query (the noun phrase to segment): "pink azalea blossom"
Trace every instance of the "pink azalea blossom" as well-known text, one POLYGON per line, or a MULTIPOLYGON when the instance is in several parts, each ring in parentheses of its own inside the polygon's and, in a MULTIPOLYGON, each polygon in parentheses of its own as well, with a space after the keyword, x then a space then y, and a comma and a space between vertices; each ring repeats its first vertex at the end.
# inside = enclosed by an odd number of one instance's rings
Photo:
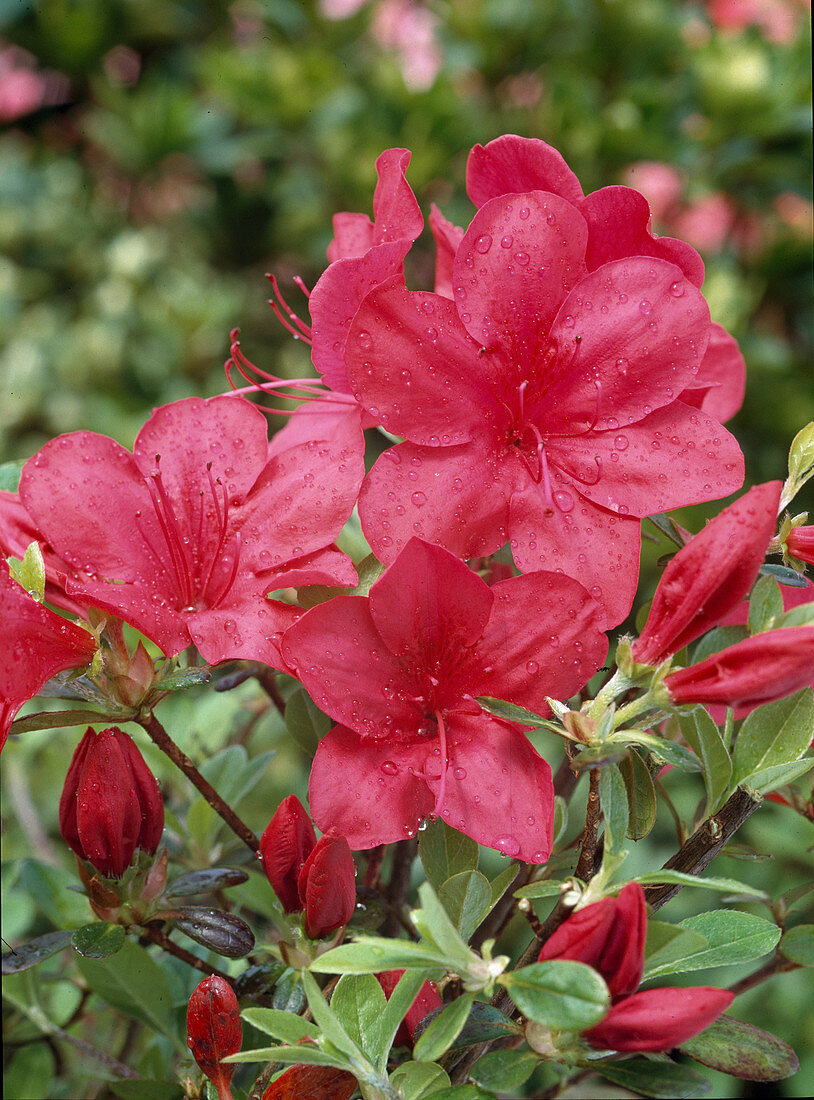
POLYGON ((35 696, 49 679, 63 670, 83 667, 91 663, 97 649, 96 639, 88 630, 63 618, 36 600, 12 578, 4 561, 0 566, 0 751, 5 743, 11 723, 22 705, 35 696))
POLYGON ((139 433, 132 454, 108 437, 82 431, 59 437, 45 445, 23 468, 18 494, 34 528, 71 570, 63 585, 69 596, 119 616, 156 642, 168 656, 194 643, 208 662, 240 656, 279 665, 279 638, 298 610, 267 598, 265 594, 294 584, 355 584, 352 563, 331 545, 351 511, 362 474, 361 457, 330 443, 313 441, 270 456, 265 418, 255 406, 239 398, 221 397, 205 400, 193 397, 157 409, 139 433))
MULTIPOLYGON (((588 247, 593 231, 573 201, 539 190, 486 200, 460 242, 453 265, 454 302, 434 293, 408 292, 397 275, 366 296, 353 320, 344 358, 355 397, 381 425, 407 440, 379 458, 363 487, 359 502, 363 528, 377 556, 389 563, 413 534, 440 544, 462 557, 486 555, 509 539, 517 566, 525 571, 555 566, 578 579, 605 607, 609 626, 621 620, 630 608, 638 576, 639 517, 730 493, 742 483, 744 461, 736 441, 711 415, 678 399, 700 372, 711 333, 707 306, 693 282, 668 260, 642 255, 589 262, 588 247)), ((602 251, 594 238, 593 256, 602 251)))
POLYGON ((488 585, 446 550, 414 538, 370 591, 370 597, 341 596, 310 610, 285 633, 282 654, 319 707, 339 723, 319 743, 311 774, 309 797, 314 819, 321 830, 336 829, 356 850, 413 836, 423 818, 436 815, 481 843, 530 862, 542 863, 550 854, 553 802, 550 768, 516 726, 488 715, 474 700, 479 695, 498 697, 546 714, 546 696, 567 698, 584 685, 603 659, 608 644, 600 629, 600 610, 576 581, 561 574, 539 572, 488 585))
POLYGON ((631 649, 636 661, 654 666, 718 624, 725 615, 741 602, 753 585, 774 531, 782 484, 776 481, 753 488, 714 518, 677 553, 668 564, 660 581, 644 628, 631 649))
POLYGON ((799 26, 810 7, 810 0, 708 0, 707 8, 710 19, 721 30, 737 32, 748 26, 757 26, 769 41, 780 44, 788 44, 794 40, 799 26))
POLYGON ((814 525, 791 527, 785 540, 785 548, 789 556, 810 564, 814 564, 814 525))

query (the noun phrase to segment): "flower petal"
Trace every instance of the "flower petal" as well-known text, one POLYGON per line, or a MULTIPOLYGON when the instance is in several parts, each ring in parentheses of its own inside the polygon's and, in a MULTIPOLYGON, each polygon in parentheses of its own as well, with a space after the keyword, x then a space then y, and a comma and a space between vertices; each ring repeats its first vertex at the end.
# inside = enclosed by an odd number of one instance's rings
POLYGON ((425 742, 401 742, 364 738, 347 728, 337 725, 320 741, 312 766, 309 788, 309 800, 314 821, 323 832, 332 828, 347 839, 351 848, 357 850, 397 841, 415 835, 421 821, 433 810, 434 798, 425 781, 414 774, 423 772, 429 745, 425 742))
MULTIPOLYGON (((484 713, 474 715, 449 713, 447 736, 449 763, 440 815, 449 825, 480 843, 514 858, 537 864, 545 862, 551 852, 553 820, 553 787, 550 767, 519 730, 484 713)), ((439 796, 440 778, 428 780, 433 794, 439 796)), ((437 770, 440 760, 433 756, 429 765, 437 770)))
POLYGON ((705 987, 673 988, 667 987, 640 992, 624 998, 612 1007, 600 1023, 584 1033, 583 1037, 595 1048, 622 1051, 664 1051, 679 1045, 706 1028, 731 1004, 735 996, 730 991, 705 987))
POLYGON ((455 255, 463 237, 464 230, 445 219, 434 202, 431 206, 429 222, 436 246, 436 258, 434 290, 436 294, 449 298, 453 298, 452 275, 455 255))
POLYGON ((454 295, 461 321, 478 345, 502 347, 514 363, 533 369, 546 346, 549 328, 564 298, 585 271, 583 259, 588 229, 574 205, 559 197, 539 190, 492 200, 477 212, 466 232, 456 256, 453 273, 454 295))
POLYGON ((228 659, 242 659, 259 661, 282 670, 285 666, 280 650, 280 645, 284 631, 302 615, 301 609, 256 594, 214 609, 205 609, 187 617, 189 635, 206 661, 213 664, 228 659))
POLYGON ((591 193, 578 206, 588 224, 590 236, 586 257, 587 267, 592 270, 609 261, 628 256, 650 256, 665 260, 679 267, 690 282, 700 288, 704 280, 704 264, 698 253, 686 242, 668 237, 656 237, 650 230, 651 211, 646 199, 639 191, 623 186, 610 186, 591 193))
POLYGON ((724 424, 735 415, 742 406, 745 392, 746 376, 745 362, 736 341, 722 326, 714 323, 710 326, 710 341, 698 371, 688 387, 678 398, 685 403, 701 409, 724 424))
POLYGON ((578 180, 556 148, 540 140, 512 135, 504 135, 483 146, 476 144, 470 153, 467 165, 467 193, 474 204, 480 207, 490 199, 502 195, 538 190, 554 193, 573 203, 579 203, 584 195, 578 180))
POLYGON ((400 148, 392 148, 382 152, 376 160, 378 179, 373 199, 374 221, 374 244, 405 239, 412 242, 422 233, 424 223, 418 203, 405 175, 411 159, 411 151, 400 148))

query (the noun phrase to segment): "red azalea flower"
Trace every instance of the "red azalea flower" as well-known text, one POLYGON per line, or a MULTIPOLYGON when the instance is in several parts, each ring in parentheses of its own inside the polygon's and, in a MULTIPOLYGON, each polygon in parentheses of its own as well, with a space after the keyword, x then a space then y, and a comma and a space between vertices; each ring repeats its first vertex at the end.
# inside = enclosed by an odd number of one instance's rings
POLYGON ((353 916, 356 903, 355 868, 348 841, 344 837, 327 834, 319 839, 302 867, 297 882, 300 901, 305 914, 304 927, 307 937, 317 939, 326 936, 347 924, 353 916))
POLYGON ((509 538, 518 568, 528 571, 556 564, 604 603, 609 624, 618 622, 630 609, 638 574, 639 516, 728 494, 743 482, 743 458, 735 439, 711 416, 676 399, 698 373, 709 338, 709 311, 697 288, 670 262, 640 255, 612 261, 591 271, 585 261, 589 227, 576 205, 554 194, 538 191, 492 199, 477 213, 457 252, 453 275, 456 303, 434 294, 408 292, 397 277, 366 296, 353 321, 346 351, 347 372, 357 399, 388 430, 408 440, 381 456, 362 488, 359 515, 376 555, 389 562, 413 534, 437 542, 462 557, 489 554, 509 538))
POLYGON ((583 1033, 584 1038, 595 1048, 622 1051, 664 1051, 683 1043, 713 1022, 735 998, 731 992, 708 987, 662 988, 636 993, 643 972, 647 917, 644 892, 638 883, 629 883, 621 890, 618 898, 605 898, 576 912, 563 923, 543 945, 537 960, 565 959, 583 962, 598 971, 607 982, 613 1005, 600 1023, 583 1033))
POLYGON ((797 526, 790 529, 785 541, 785 549, 789 556, 808 563, 814 564, 814 526, 797 526))
POLYGON ((782 484, 776 480, 753 488, 714 518, 677 553, 668 564, 658 585, 645 627, 632 648, 632 655, 639 663, 656 665, 713 627, 746 596, 755 580, 774 531, 782 484))
POLYGON ((120 877, 131 864, 136 848, 152 854, 158 848, 164 825, 164 808, 159 786, 132 739, 121 729, 114 727, 97 734, 90 726, 74 752, 65 780, 59 806, 59 825, 62 836, 79 859, 88 861, 105 877, 120 877))
POLYGON ((265 418, 257 408, 240 398, 219 397, 206 400, 190 398, 157 409, 138 435, 132 454, 110 438, 81 430, 48 442, 23 468, 18 494, 35 528, 73 571, 64 581, 68 595, 108 611, 141 630, 171 656, 193 642, 209 662, 240 656, 278 665, 280 632, 297 616, 295 609, 265 598, 265 593, 291 585, 321 583, 345 585, 355 583, 352 563, 331 546, 352 509, 362 472, 361 457, 331 443, 312 441, 270 456, 265 418))
POLYGON ((237 999, 231 986, 223 978, 213 975, 199 983, 189 1000, 187 1015, 188 1045, 200 1069, 215 1086, 220 1100, 231 1100, 230 1082, 236 1066, 222 1063, 222 1059, 240 1051, 242 1043, 242 1026, 237 999))
POLYGON ((783 698, 811 684, 814 679, 814 626, 797 626, 765 631, 724 649, 695 665, 669 673, 664 682, 674 703, 722 704, 734 707, 751 707, 783 698))
MULTIPOLYGON (((441 1007, 443 1003, 435 983, 431 981, 425 981, 407 1012, 395 1036, 394 1045, 412 1046, 414 1034, 419 1023, 431 1012, 441 1007)), ((405 969, 397 969, 374 974, 384 992, 387 1000, 389 1000, 400 979, 405 974, 405 969)))
POLYGON ((35 696, 49 679, 63 670, 83 667, 91 663, 97 648, 96 638, 88 630, 63 618, 33 598, 11 576, 7 566, 3 562, 0 566, 0 690, 0 751, 5 743, 11 723, 22 705, 35 696))
POLYGON ((286 914, 302 910, 297 882, 300 872, 317 843, 315 831, 306 811, 296 796, 290 795, 283 800, 263 833, 260 843, 260 855, 265 873, 286 914))
POLYGON ((567 699, 586 682, 602 661, 608 643, 599 628, 601 612, 577 582, 561 574, 535 573, 488 585, 447 551, 414 538, 370 591, 370 597, 338 597, 311 610, 284 635, 283 656, 320 708, 340 723, 321 740, 312 767, 309 798, 314 819, 321 829, 335 828, 356 850, 413 836, 423 818, 435 814, 479 842, 525 860, 541 864, 550 854, 553 802, 550 768, 516 727, 484 713, 473 697, 489 694, 547 714, 546 695, 567 699))

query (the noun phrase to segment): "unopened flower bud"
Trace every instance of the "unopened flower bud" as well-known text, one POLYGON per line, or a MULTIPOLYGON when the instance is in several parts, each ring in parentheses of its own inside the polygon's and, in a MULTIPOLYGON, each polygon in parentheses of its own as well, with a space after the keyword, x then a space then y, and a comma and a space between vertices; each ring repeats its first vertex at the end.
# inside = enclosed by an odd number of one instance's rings
MULTIPOLYGON (((435 982, 425 981, 407 1012, 396 1034, 394 1042, 396 1046, 412 1046, 414 1034, 418 1025, 429 1013, 442 1006, 442 1001, 435 982)), ((381 972, 375 975, 388 1001, 405 971, 401 969, 381 972)))
POLYGON ((158 847, 164 823, 164 810, 159 786, 132 739, 120 729, 114 727, 97 734, 89 728, 77 747, 68 770, 59 806, 59 823, 62 836, 80 860, 87 860, 104 877, 120 877, 131 864, 136 848, 153 854, 158 847))
POLYGON ((792 526, 785 539, 785 549, 787 556, 805 562, 814 564, 814 526, 792 526))
POLYGON ((229 983, 222 978, 214 975, 205 979, 196 987, 189 1001, 187 1013, 187 1042, 195 1060, 202 1071, 216 1087, 220 1100, 231 1100, 230 1081, 235 1068, 232 1064, 222 1065, 222 1059, 240 1051, 242 1043, 242 1027, 237 999, 229 983))
POLYGON ((303 906, 298 889, 298 877, 308 857, 316 846, 316 835, 311 821, 302 805, 293 794, 282 801, 263 834, 260 843, 260 855, 265 873, 286 914, 302 911, 303 906))
POLYGON ((327 834, 319 839, 298 875, 298 888, 301 903, 305 910, 305 933, 311 940, 324 937, 348 923, 354 914, 356 902, 355 869, 350 848, 346 838, 327 834))

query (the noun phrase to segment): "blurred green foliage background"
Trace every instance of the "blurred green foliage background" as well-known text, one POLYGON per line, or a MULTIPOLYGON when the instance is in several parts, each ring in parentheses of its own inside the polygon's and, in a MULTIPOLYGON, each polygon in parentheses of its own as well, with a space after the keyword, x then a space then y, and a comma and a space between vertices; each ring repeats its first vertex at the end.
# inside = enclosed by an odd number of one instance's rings
MULTIPOLYGON (((704 254, 712 315, 739 339, 748 367, 747 401, 731 426, 747 455, 747 483, 784 476, 789 440, 813 416, 809 20, 805 0, 764 0, 759 21, 740 27, 719 26, 730 4, 650 0, 202 0, 0 0, 0 461, 27 457, 53 435, 84 427, 104 432, 129 445, 152 406, 186 396, 222 392, 230 328, 240 324, 247 355, 279 375, 308 373, 307 349, 283 333, 266 305, 265 271, 274 270, 288 293, 294 274, 312 286, 324 268, 333 212, 370 209, 378 153, 393 145, 414 151, 408 176, 426 213, 434 200, 451 220, 466 225, 473 211, 463 189, 469 147, 509 131, 544 139, 559 148, 588 191, 610 183, 632 183, 649 195, 656 231, 687 238, 704 254)), ((70 867, 56 837, 56 798, 66 766, 68 730, 28 737, 4 757, 5 793, 16 815, 5 836, 9 937, 42 934, 60 918, 48 913, 48 895, 22 879, 18 858, 30 854, 70 867)), ((278 724, 258 717, 257 699, 248 691, 168 702, 164 722, 196 759, 213 756, 237 736, 254 756, 274 746, 280 754, 241 808, 260 829, 285 793, 305 794, 306 759, 278 724)), ((744 830, 746 863, 724 860, 718 869, 776 893, 810 877, 810 826, 784 807, 770 806, 744 830)), ((771 1028, 803 1052, 813 1046, 802 971, 753 990, 738 1014, 771 1028)), ((33 1044, 10 1067, 11 1082, 43 1080, 41 1095, 73 1096, 71 1075, 56 1074, 44 1044, 33 1044)), ((189 852, 189 791, 158 754, 142 746, 164 783, 171 823, 189 852)), ((411 286, 431 286, 433 255, 427 231, 407 260, 411 286)), ((801 1074, 776 1088, 791 1097, 812 1091, 810 1057, 801 1074)), ((667 819, 647 860, 651 867, 675 846, 667 819)), ((685 892, 665 918, 675 921, 709 902, 685 892)), ((122 1025, 100 1014, 101 1041, 118 1042, 122 1025)), ((739 1095, 740 1083, 715 1077, 715 1095, 739 1095)), ((201 825, 199 863, 212 857, 201 825)), ((294 289, 289 300, 305 316, 305 303, 294 289)), ((54 1018, 71 1016, 67 1002, 54 1018)), ((723 985, 741 974, 720 974, 723 985)))

